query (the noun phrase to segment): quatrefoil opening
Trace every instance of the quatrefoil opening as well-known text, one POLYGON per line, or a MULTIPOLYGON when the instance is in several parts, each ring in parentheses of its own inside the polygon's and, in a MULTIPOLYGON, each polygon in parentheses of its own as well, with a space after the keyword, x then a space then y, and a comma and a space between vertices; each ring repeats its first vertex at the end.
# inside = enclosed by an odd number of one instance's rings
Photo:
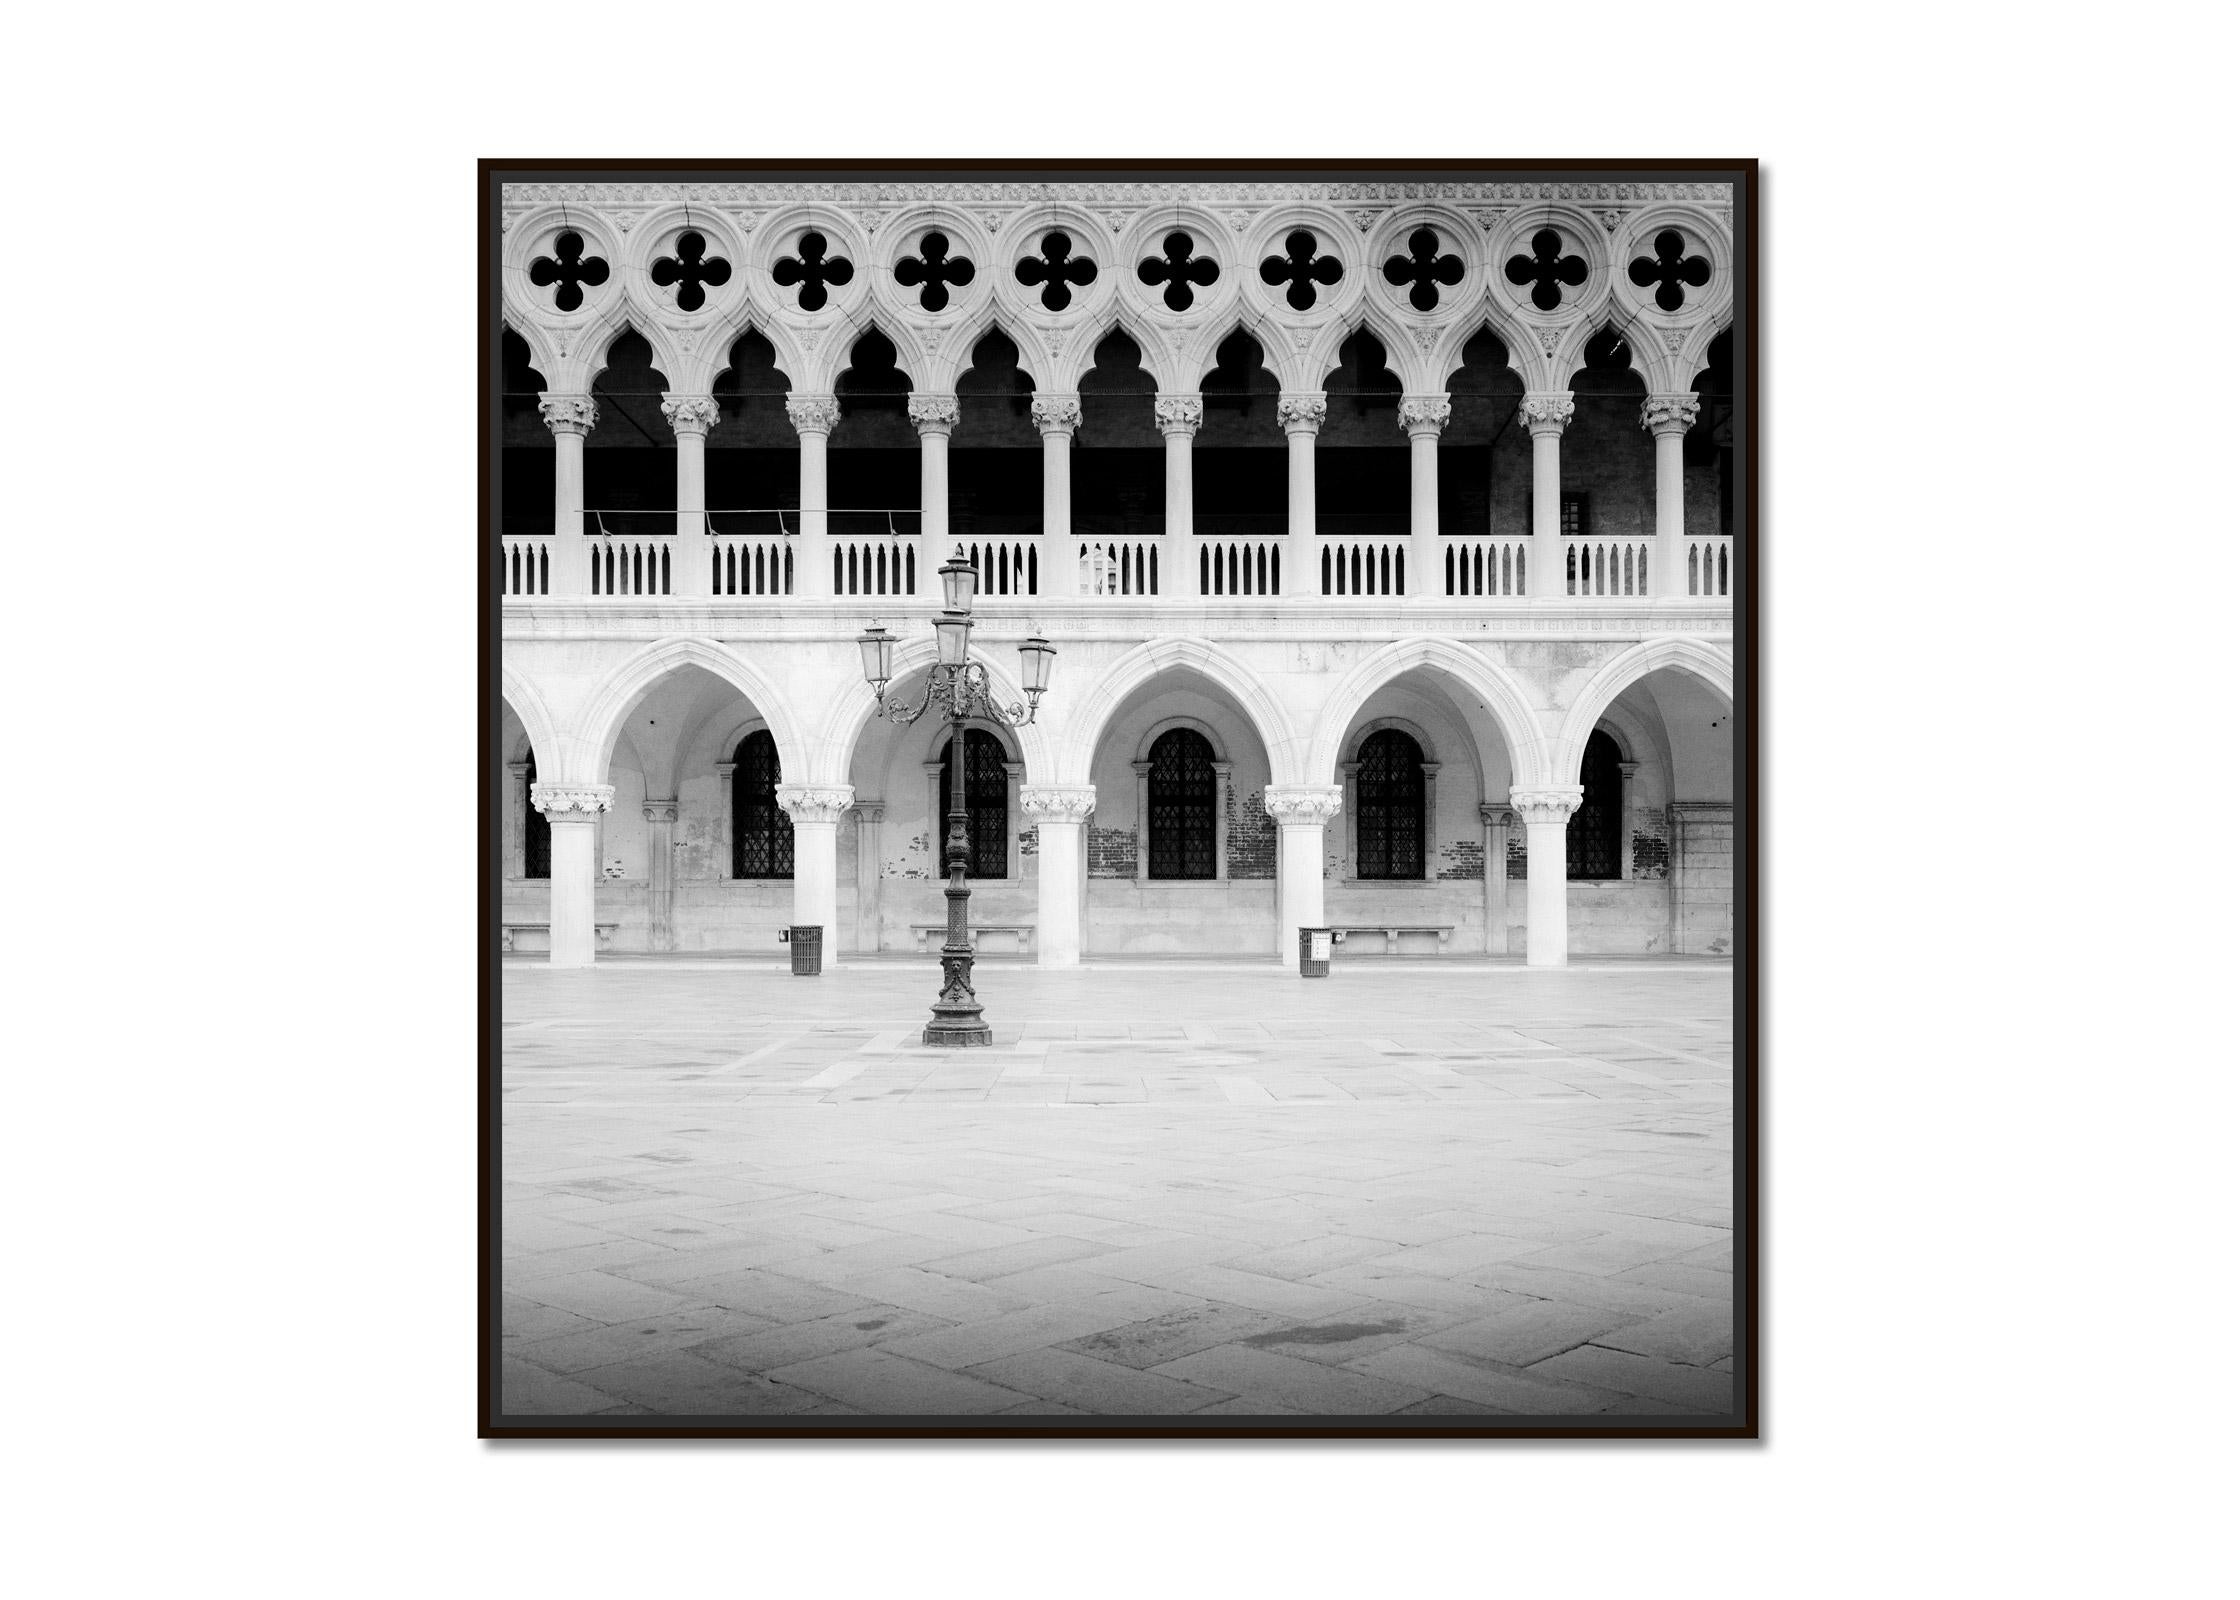
POLYGON ((608 263, 601 257, 584 257, 585 241, 579 233, 568 229, 557 236, 554 247, 556 257, 539 256, 530 264, 529 277, 532 284, 541 287, 557 285, 554 297, 555 308, 563 313, 576 311, 584 303, 583 286, 598 286, 606 282, 609 275, 608 263))
POLYGON ((1628 265, 1629 280, 1639 289, 1657 285, 1654 302, 1661 311, 1673 313, 1683 309, 1686 288, 1703 288, 1709 284, 1712 274, 1711 263, 1701 255, 1686 255, 1686 241, 1678 230, 1668 229, 1659 232, 1653 241, 1654 257, 1637 257, 1628 265))
POLYGON ((1266 257, 1259 268, 1263 282, 1271 286, 1288 283, 1285 298, 1292 309, 1303 312, 1312 309, 1317 297, 1316 285, 1331 286, 1341 281, 1343 266, 1335 256, 1315 255, 1316 239, 1311 231, 1299 229, 1290 233, 1285 240, 1284 255, 1266 257))
POLYGON ((821 310, 829 299, 827 286, 843 286, 852 281, 854 265, 845 258, 829 254, 829 243, 820 232, 812 230, 803 234, 798 247, 799 255, 782 258, 773 265, 773 280, 781 287, 800 285, 797 300, 800 309, 810 312, 821 310))
POLYGON ((1162 298, 1168 309, 1180 313, 1188 310, 1194 302, 1194 287, 1209 287, 1219 279, 1219 265, 1213 258, 1192 255, 1193 241, 1189 233, 1178 230, 1167 235, 1162 243, 1162 256, 1143 258, 1138 267, 1139 280, 1147 286, 1166 285, 1162 298))
POLYGON ((1384 263, 1383 273, 1391 285, 1411 284, 1408 297, 1411 308, 1427 314, 1437 308, 1440 286, 1454 287, 1464 278, 1464 264, 1457 255, 1440 254, 1438 236, 1434 230, 1426 227, 1413 230, 1407 242, 1408 255, 1394 255, 1384 263))
POLYGON ((1533 284, 1530 301, 1535 308, 1544 312, 1554 311, 1561 305, 1564 287, 1576 288, 1586 283, 1588 268, 1582 256, 1563 254, 1561 235, 1553 228, 1543 228, 1535 232, 1530 242, 1531 255, 1515 254, 1505 264, 1505 274, 1509 282, 1518 286, 1533 284))
POLYGON ((706 303, 705 286, 719 287, 727 283, 731 275, 731 265, 725 258, 708 256, 706 239, 697 231, 687 230, 678 237, 675 256, 663 256, 654 261, 650 270, 651 279, 659 287, 677 286, 676 303, 681 312, 699 311, 706 303))
POLYGON ((926 312, 939 312, 947 308, 950 299, 949 288, 970 285, 975 275, 974 263, 960 255, 950 255, 951 242, 943 232, 930 231, 922 238, 919 255, 902 258, 894 267, 896 279, 904 288, 919 287, 919 304, 926 312))
POLYGON ((1085 256, 1073 256, 1071 236, 1061 230, 1054 230, 1043 237, 1039 255, 1022 258, 1015 266, 1016 280, 1023 285, 1043 284, 1040 302, 1047 311, 1061 312, 1070 305, 1073 287, 1086 287, 1097 277, 1097 263, 1085 256))

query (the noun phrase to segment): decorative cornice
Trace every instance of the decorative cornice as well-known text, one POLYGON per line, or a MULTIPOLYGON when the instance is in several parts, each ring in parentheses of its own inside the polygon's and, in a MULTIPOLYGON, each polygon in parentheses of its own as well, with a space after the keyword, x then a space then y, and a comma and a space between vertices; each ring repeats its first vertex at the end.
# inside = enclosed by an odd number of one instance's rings
POLYGON ((1560 435, 1573 419, 1576 408, 1571 394, 1567 391, 1524 395, 1518 416, 1531 434, 1537 436, 1548 434, 1560 435))
POLYGON ((649 823, 674 823, 677 819, 679 802, 674 799, 658 801, 648 801, 643 803, 642 810, 643 819, 649 823))
POLYGON ((661 409, 663 415, 677 435, 704 437, 720 418, 720 408, 712 396, 664 394, 661 409))
POLYGON ((1311 433, 1319 430, 1327 415, 1327 398, 1319 393, 1297 393, 1282 395, 1279 399, 1276 413, 1285 433, 1311 433))
POLYGON ((1398 410, 1398 425, 1411 438, 1424 433, 1436 439, 1451 420, 1452 406, 1448 398, 1442 397, 1403 397, 1398 410))
POLYGON ((961 413, 958 397, 954 394, 923 393, 912 395, 908 401, 907 412, 909 419, 921 437, 931 435, 946 436, 959 422, 961 413))
POLYGON ((854 788, 847 785, 802 785, 780 784, 775 788, 775 801, 796 824, 836 822, 853 804, 854 788))
POLYGON ((1095 810, 1096 792, 1093 785, 1054 785, 1032 786, 1022 785, 1018 792, 1020 810, 1024 816, 1035 822, 1078 823, 1085 821, 1095 810))
POLYGON ((539 410, 545 423, 554 435, 583 435, 595 428, 598 420, 598 410, 592 397, 586 394, 540 393, 539 410))
POLYGON ((1683 434, 1696 421, 1700 408, 1699 398, 1693 394, 1665 394, 1648 396, 1641 407, 1641 426, 1656 436, 1683 434))
POLYGON ((611 809, 615 791, 611 785, 577 785, 540 782, 531 785, 531 803, 551 820, 588 820, 611 809))
POLYGON ((1339 785, 1303 785, 1299 786, 1271 786, 1263 791, 1263 804, 1267 814, 1283 826, 1322 825, 1338 815, 1343 806, 1344 790, 1339 785))
POLYGON ((1514 179, 1510 180, 1309 180, 1166 182, 1079 180, 1032 181, 594 182, 523 182, 503 185, 502 204, 509 213, 560 203, 633 210, 678 203, 750 210, 817 202, 854 209, 940 203, 1032 209, 1062 203, 1136 212, 1190 202, 1222 211, 1286 204, 1387 207, 1425 202, 1487 206, 1543 205, 1549 202, 1623 208, 1675 203, 1731 207, 1734 186, 1726 182, 1514 179))
POLYGON ((785 402, 786 415, 799 434, 830 434, 836 427, 841 415, 839 401, 834 394, 793 396, 785 402))
POLYGON ((1510 802, 1527 824, 1566 824, 1582 802, 1584 787, 1577 785, 1521 790, 1511 789, 1510 802))
POLYGON ((1155 417, 1157 426, 1162 435, 1193 435, 1203 423, 1203 401, 1198 395, 1159 394, 1155 400, 1155 417))
POLYGON ((1082 411, 1078 395, 1069 393, 1046 393, 1036 392, 1030 403, 1030 415, 1036 429, 1043 434, 1074 432, 1081 425, 1082 411))

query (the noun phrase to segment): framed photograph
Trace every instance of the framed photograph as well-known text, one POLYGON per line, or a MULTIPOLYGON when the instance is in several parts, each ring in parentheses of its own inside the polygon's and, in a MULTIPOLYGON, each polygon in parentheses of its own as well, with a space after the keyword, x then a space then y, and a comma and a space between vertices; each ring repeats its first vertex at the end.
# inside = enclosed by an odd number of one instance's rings
POLYGON ((1758 191, 1756 162, 674 164, 487 160, 479 170, 481 960, 479 1432, 486 1437, 969 1435, 1757 1437, 1760 1395, 1757 982, 1758 191))

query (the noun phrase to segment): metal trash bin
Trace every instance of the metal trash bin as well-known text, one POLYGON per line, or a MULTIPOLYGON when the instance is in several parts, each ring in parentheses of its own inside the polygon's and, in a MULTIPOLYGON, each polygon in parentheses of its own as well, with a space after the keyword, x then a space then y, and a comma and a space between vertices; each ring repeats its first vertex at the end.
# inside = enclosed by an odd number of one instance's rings
POLYGON ((1326 927, 1300 927, 1299 932, 1299 972, 1302 977, 1319 978, 1329 976, 1333 929, 1326 927))
POLYGON ((822 925, 790 925, 780 934, 781 941, 789 943, 791 951, 791 973, 796 976, 821 976, 822 940, 822 925))

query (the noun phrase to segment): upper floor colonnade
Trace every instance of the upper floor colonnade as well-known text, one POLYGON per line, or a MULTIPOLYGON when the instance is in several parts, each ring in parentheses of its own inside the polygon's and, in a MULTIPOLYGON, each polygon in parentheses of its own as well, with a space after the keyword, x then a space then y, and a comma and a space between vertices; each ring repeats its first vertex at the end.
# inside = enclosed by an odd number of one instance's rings
MULTIPOLYGON (((1682 445, 1701 414, 1697 383, 1732 316, 1731 201, 1723 185, 1529 184, 528 186, 507 193, 501 275, 504 324, 521 343, 553 451, 550 537, 509 518, 504 588, 509 597, 915 594, 951 538, 950 441, 980 387, 975 352, 993 334, 1015 351, 1017 385, 1041 444, 1041 516, 973 554, 990 596, 1118 593, 1177 598, 1361 594, 1397 598, 1726 596, 1733 577, 1725 529, 1689 515, 1682 445), (602 418, 597 385, 610 348, 626 331, 645 341, 675 455, 674 524, 585 522, 584 445, 602 418), (1122 334, 1136 349, 1142 400, 1164 454, 1164 513, 1114 538, 1098 492, 1092 536, 1076 521, 1074 451, 1101 345, 1122 334), (1317 477, 1332 470, 1323 436, 1351 344, 1381 348, 1395 443, 1407 452, 1406 519, 1369 530, 1317 512, 1317 477), (1196 512, 1194 451, 1226 340, 1255 344, 1273 415, 1258 413, 1285 471, 1254 497, 1271 515, 1249 534, 1196 512), (1489 333, 1500 345, 1499 423, 1530 437, 1530 510, 1441 526, 1441 449, 1472 342, 1489 333), (1564 449, 1600 339, 1624 382, 1596 393, 1637 395, 1643 468, 1654 455, 1654 514, 1608 530, 1567 525, 1564 449), (749 332, 764 344, 798 448, 798 485, 745 519, 708 504, 708 436, 728 424, 720 380, 749 332), (890 518, 835 517, 833 437, 866 394, 850 360, 873 333, 889 348, 884 404, 905 410, 918 444, 918 505, 890 518)), ((657 434, 648 395, 629 429, 657 434)))

